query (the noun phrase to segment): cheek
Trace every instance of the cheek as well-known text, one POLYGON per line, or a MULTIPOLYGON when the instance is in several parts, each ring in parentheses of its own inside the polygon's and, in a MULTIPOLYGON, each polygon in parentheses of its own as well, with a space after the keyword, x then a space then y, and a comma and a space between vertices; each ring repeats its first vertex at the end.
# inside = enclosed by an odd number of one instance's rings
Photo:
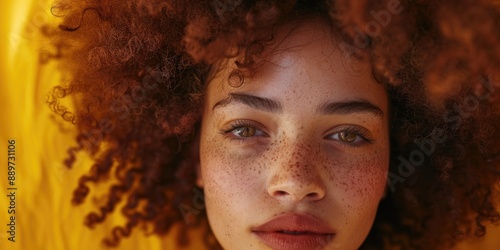
POLYGON ((235 148, 231 148, 231 144, 215 135, 206 137, 200 142, 200 158, 203 178, 206 210, 211 228, 219 242, 223 245, 225 249, 241 249, 241 244, 247 244, 247 240, 240 237, 248 225, 248 221, 257 216, 259 212, 256 205, 261 204, 259 198, 262 193, 260 178, 260 173, 263 173, 258 164, 237 156, 233 152, 235 148))
POLYGON ((235 184, 239 185, 249 185, 252 179, 252 175, 256 173, 257 168, 252 164, 248 164, 248 162, 234 154, 231 154, 231 146, 226 143, 221 143, 216 140, 211 140, 204 152, 201 152, 200 157, 202 169, 205 185, 210 184, 218 185, 221 188, 230 187, 235 184))
POLYGON ((231 144, 224 141, 216 136, 208 136, 205 141, 201 143, 200 157, 207 208, 212 207, 220 210, 224 210, 229 214, 244 210, 246 205, 243 203, 248 199, 242 199, 242 197, 247 197, 249 193, 255 193, 258 189, 259 174, 263 171, 256 163, 231 153, 234 149, 231 148, 231 144))
POLYGON ((334 195, 341 199, 341 202, 348 210, 361 212, 367 210, 375 210, 383 194, 386 183, 387 174, 389 161, 388 156, 389 152, 376 152, 358 157, 352 157, 341 162, 331 163, 342 165, 330 171, 330 180, 334 187, 334 195))

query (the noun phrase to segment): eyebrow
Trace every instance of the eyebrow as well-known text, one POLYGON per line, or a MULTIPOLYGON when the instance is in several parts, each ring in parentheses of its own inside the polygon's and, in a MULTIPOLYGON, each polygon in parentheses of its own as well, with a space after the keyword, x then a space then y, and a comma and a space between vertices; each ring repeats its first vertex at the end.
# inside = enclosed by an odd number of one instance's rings
MULTIPOLYGON (((370 113, 383 119, 385 113, 376 105, 364 99, 359 99, 355 100, 338 102, 328 102, 318 106, 316 112, 326 115, 339 114, 366 113, 370 113)), ((213 106, 212 110, 226 106, 232 103, 238 103, 246 105, 252 108, 268 112, 276 113, 280 113, 284 110, 282 106, 278 101, 271 99, 243 93, 229 93, 227 97, 217 103, 213 106)))
POLYGON ((318 107, 318 111, 323 114, 340 114, 361 113, 370 113, 379 117, 382 118, 384 117, 384 112, 376 105, 368 101, 363 99, 358 99, 360 100, 355 100, 343 102, 334 102, 326 103, 318 107))
POLYGON ((233 102, 240 103, 256 109, 269 112, 278 113, 282 112, 283 109, 280 103, 274 100, 267 98, 241 93, 229 93, 228 97, 216 103, 212 109, 213 110, 218 107, 222 107, 227 105, 233 102))

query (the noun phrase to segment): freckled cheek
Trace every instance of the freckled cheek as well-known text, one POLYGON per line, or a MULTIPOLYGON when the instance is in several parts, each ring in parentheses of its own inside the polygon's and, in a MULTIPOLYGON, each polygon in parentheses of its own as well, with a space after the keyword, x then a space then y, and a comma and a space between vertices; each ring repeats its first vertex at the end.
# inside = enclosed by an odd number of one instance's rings
POLYGON ((383 193, 386 184, 386 180, 388 165, 388 158, 384 155, 372 154, 370 155, 364 156, 359 159, 337 164, 343 164, 343 166, 339 166, 337 170, 332 172, 333 176, 332 177, 335 184, 335 189, 338 190, 337 194, 343 197, 352 208, 359 207, 359 204, 370 204, 377 205, 383 193))
POLYGON ((241 151, 234 147, 239 147, 234 143, 221 140, 221 139, 214 138, 207 140, 208 144, 203 144, 207 146, 200 152, 203 181, 204 181, 207 203, 215 200, 229 202, 234 204, 226 204, 226 206, 238 206, 237 204, 245 203, 245 199, 242 198, 259 191, 259 181, 262 170, 258 161, 252 160, 251 156, 243 157, 237 153, 241 151))

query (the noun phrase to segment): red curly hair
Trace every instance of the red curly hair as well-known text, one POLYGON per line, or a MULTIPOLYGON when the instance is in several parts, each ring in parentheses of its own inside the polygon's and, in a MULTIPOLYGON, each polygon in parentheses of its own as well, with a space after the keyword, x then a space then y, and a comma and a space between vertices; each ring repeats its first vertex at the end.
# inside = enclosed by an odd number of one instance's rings
POLYGON ((47 101, 50 107, 64 119, 75 124, 78 131, 76 146, 69 149, 65 164, 71 169, 79 151, 88 152, 94 160, 91 170, 81 177, 72 199, 73 204, 81 204, 89 194, 92 184, 104 182, 111 183, 105 203, 86 216, 85 224, 90 227, 103 222, 122 199, 126 201, 120 212, 128 219, 124 226, 116 226, 105 240, 106 245, 116 245, 137 226, 152 226, 155 234, 166 234, 175 225, 181 225, 179 244, 187 243, 187 231, 192 225, 206 228, 206 244, 212 249, 220 248, 211 233, 203 213, 196 217, 196 223, 185 223, 180 204, 192 204, 196 176, 197 152, 196 144, 205 87, 221 59, 237 57, 238 70, 231 74, 228 81, 242 82, 248 73, 258 70, 257 60, 265 48, 273 42, 275 27, 290 20, 320 17, 327 19, 341 37, 340 48, 344 54, 347 68, 357 60, 367 60, 376 79, 387 87, 391 104, 391 161, 388 180, 388 196, 382 200, 372 229, 361 249, 384 249, 399 245, 403 249, 441 249, 451 247, 466 237, 485 235, 487 222, 499 222, 498 200, 500 172, 500 96, 498 91, 500 66, 500 6, 498 1, 490 0, 404 0, 356 1, 338 0, 236 1, 214 0, 141 0, 79 1, 59 0, 52 9, 53 14, 64 18, 59 26, 45 29, 46 36, 52 36, 56 53, 47 56, 58 60, 69 80, 55 88, 47 101), (61 99, 70 95, 77 109, 70 111, 59 103, 61 99))

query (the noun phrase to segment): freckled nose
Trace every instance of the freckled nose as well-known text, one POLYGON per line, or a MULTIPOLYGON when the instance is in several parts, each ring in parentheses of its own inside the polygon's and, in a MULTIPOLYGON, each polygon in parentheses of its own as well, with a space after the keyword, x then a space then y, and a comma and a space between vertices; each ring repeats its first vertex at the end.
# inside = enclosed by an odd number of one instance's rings
POLYGON ((325 195, 325 189, 324 184, 321 179, 315 168, 307 165, 299 161, 292 163, 288 163, 284 166, 274 169, 274 173, 271 177, 267 189, 269 195, 278 200, 298 202, 304 200, 311 201, 315 201, 323 199, 325 195))

